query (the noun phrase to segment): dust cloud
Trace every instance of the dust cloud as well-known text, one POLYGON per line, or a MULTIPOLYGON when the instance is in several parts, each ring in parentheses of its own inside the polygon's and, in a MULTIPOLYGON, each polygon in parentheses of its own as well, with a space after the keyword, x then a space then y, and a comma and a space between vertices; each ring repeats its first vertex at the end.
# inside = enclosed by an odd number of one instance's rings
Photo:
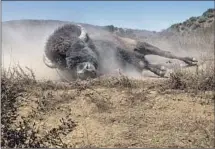
POLYGON ((122 63, 120 63, 119 59, 116 52, 117 51, 117 47, 122 47, 122 46, 118 39, 113 36, 113 34, 103 29, 90 26, 84 26, 96 45, 98 50, 100 54, 100 58, 101 72, 102 74, 106 74, 116 76, 120 74, 126 75, 128 77, 135 78, 137 79, 141 77, 141 73, 137 70, 131 65, 127 64, 123 64, 124 66, 122 67, 122 63))
MULTIPOLYGON (((67 22, 61 23, 57 22, 47 23, 38 23, 38 21, 34 22, 30 21, 26 23, 26 21, 14 21, 17 23, 3 23, 2 32, 2 64, 4 68, 7 68, 15 66, 18 64, 23 68, 27 67, 31 69, 35 74, 36 79, 41 80, 59 80, 65 73, 60 75, 55 69, 48 68, 43 62, 42 58, 44 49, 45 43, 47 39, 55 29, 61 25, 65 24, 67 22)), ((117 71, 122 70, 121 66, 116 56, 116 47, 121 44, 114 38, 112 34, 96 26, 86 25, 86 24, 82 26, 84 26, 92 39, 95 43, 101 55, 101 59, 100 63, 102 67, 102 73, 107 74, 116 73, 117 71)), ((192 48, 188 49, 182 47, 180 48, 181 45, 174 43, 175 41, 157 38, 149 39, 144 40, 153 45, 158 47, 163 50, 170 51, 175 54, 179 56, 189 56, 198 58, 201 52, 197 52, 197 48, 200 46, 196 47, 194 43, 192 48)), ((134 68, 134 67, 130 65, 126 65, 123 74, 133 78, 140 78, 150 76, 157 76, 150 72, 145 70, 141 73, 134 68)), ((161 64, 168 68, 174 67, 172 66, 174 65, 165 63, 170 59, 157 56, 145 56, 149 61, 154 64, 161 64)), ((180 64, 184 62, 178 60, 170 60, 175 64, 180 64)), ((65 76, 66 79, 69 76, 65 76)))
POLYGON ((48 68, 43 62, 42 58, 45 44, 46 40, 48 37, 54 30, 57 26, 47 27, 32 27, 24 25, 21 25, 13 27, 9 26, 4 26, 3 24, 2 33, 3 31, 2 40, 2 66, 7 69, 11 67, 16 67, 14 66, 18 65, 25 70, 25 66, 31 69, 35 74, 36 79, 41 80, 58 80, 59 76, 56 70, 48 68))
MULTIPOLYGON (((26 67, 30 68, 34 73, 37 80, 58 80, 62 79, 67 80, 72 80, 66 72, 58 71, 55 69, 48 68, 44 63, 42 58, 45 45, 47 39, 53 32, 56 28, 62 25, 55 23, 51 25, 47 23, 45 24, 38 24, 34 25, 28 22, 24 21, 20 21, 21 23, 3 25, 3 29, 2 58, 2 64, 4 68, 14 67, 18 64, 20 66, 25 70, 25 66, 26 67)), ((95 43, 99 52, 101 57, 99 62, 101 66, 102 70, 101 74, 107 74, 118 75, 123 70, 120 65, 116 56, 116 47, 119 46, 115 38, 113 38, 112 34, 100 28, 89 25, 84 26, 92 39, 95 43)), ((134 66, 127 65, 122 74, 132 77, 139 77, 142 75, 132 67, 134 66)))

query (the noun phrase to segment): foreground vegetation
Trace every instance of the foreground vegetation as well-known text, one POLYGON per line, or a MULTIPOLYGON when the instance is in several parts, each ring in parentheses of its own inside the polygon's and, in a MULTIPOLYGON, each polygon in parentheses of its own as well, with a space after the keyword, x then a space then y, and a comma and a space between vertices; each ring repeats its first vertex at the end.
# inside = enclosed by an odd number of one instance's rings
POLYGON ((193 73, 186 71, 179 70, 174 72, 168 80, 151 80, 143 81, 130 79, 124 76, 116 77, 106 77, 93 80, 83 81, 78 81, 71 83, 63 83, 47 81, 42 82, 36 81, 32 71, 26 72, 19 66, 14 69, 6 70, 2 70, 2 80, 1 84, 2 88, 1 101, 2 108, 1 119, 1 146, 8 148, 28 148, 57 147, 61 148, 76 147, 200 147, 204 148, 209 147, 214 147, 214 124, 213 109, 214 95, 211 93, 214 88, 214 74, 212 69, 198 70, 198 73, 193 73), (82 131, 86 134, 80 138, 77 134, 81 133, 82 131), (111 135, 113 140, 100 140, 99 138, 108 139, 111 135), (177 112, 171 114, 168 112, 177 112), (185 105, 190 107, 184 108, 185 105))

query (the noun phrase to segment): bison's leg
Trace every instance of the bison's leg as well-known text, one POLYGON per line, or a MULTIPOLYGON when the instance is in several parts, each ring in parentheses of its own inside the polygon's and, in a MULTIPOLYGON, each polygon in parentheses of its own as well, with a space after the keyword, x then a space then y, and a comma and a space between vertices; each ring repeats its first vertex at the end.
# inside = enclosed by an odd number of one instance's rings
POLYGON ((154 73, 155 74, 161 77, 164 77, 167 71, 165 67, 161 65, 147 64, 149 65, 145 68, 147 69, 154 73))
POLYGON ((146 69, 161 77, 164 77, 167 71, 165 67, 161 65, 150 64, 149 62, 145 60, 143 61, 139 59, 139 63, 133 63, 134 66, 141 72, 144 70, 142 69, 146 69))
POLYGON ((145 58, 144 61, 142 61, 140 60, 139 64, 135 64, 136 69, 137 67, 142 73, 143 69, 144 69, 148 70, 161 77, 164 77, 167 71, 165 67, 162 65, 157 65, 149 63, 145 58))
POLYGON ((193 65, 197 65, 197 60, 195 58, 189 57, 183 57, 177 56, 173 54, 170 52, 161 50, 158 48, 145 42, 139 42, 138 41, 137 46, 134 50, 136 52, 140 53, 144 55, 156 55, 172 59, 177 59, 183 61, 189 65, 191 66, 193 65))
POLYGON ((164 77, 165 73, 166 73, 166 69, 161 65, 157 65, 151 64, 145 59, 144 55, 136 53, 131 53, 122 49, 118 48, 118 56, 123 63, 127 63, 131 64, 138 70, 139 70, 140 74, 143 70, 144 69, 146 69, 154 73, 159 76, 164 77))
POLYGON ((167 70, 166 69, 163 65, 158 65, 157 63, 157 65, 149 63, 148 59, 147 61, 144 55, 138 53, 134 53, 135 57, 135 59, 138 59, 136 60, 140 62, 138 63, 134 63, 134 65, 142 71, 144 69, 146 69, 150 71, 159 76, 164 77, 166 73, 167 70))

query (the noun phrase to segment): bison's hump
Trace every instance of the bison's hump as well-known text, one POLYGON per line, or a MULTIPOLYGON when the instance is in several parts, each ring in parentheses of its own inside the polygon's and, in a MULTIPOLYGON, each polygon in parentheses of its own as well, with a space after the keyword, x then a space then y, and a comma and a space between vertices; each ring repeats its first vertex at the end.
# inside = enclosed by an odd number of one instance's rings
POLYGON ((48 38, 46 45, 46 52, 51 52, 58 53, 64 56, 69 49, 75 43, 79 40, 78 36, 82 33, 81 32, 80 28, 76 25, 71 24, 67 24, 65 25, 64 25, 55 30, 53 34, 48 38))

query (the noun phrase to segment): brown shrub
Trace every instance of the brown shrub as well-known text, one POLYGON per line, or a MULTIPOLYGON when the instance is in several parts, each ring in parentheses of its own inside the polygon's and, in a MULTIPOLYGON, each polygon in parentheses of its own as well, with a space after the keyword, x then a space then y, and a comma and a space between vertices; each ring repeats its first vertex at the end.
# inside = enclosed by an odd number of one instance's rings
POLYGON ((63 120, 65 119, 60 120, 61 124, 58 128, 54 128, 49 131, 45 136, 39 137, 38 129, 31 122, 32 117, 30 116, 24 119, 18 124, 14 123, 14 122, 18 116, 17 111, 19 104, 18 97, 22 96, 30 90, 28 89, 38 85, 52 88, 53 88, 53 84, 49 82, 40 83, 35 80, 34 74, 31 70, 27 68, 29 72, 24 71, 21 67, 17 66, 17 67, 7 69, 2 69, 1 78, 1 147, 6 148, 44 148, 52 146, 66 148, 70 147, 63 143, 60 137, 60 135, 64 134, 65 132, 72 131, 76 125, 71 119, 63 120))
POLYGON ((211 92, 214 88, 215 90, 215 79, 214 68, 214 64, 213 62, 209 62, 200 66, 197 66, 195 71, 188 69, 182 70, 184 69, 177 69, 170 75, 170 79, 168 81, 170 88, 174 89, 193 90, 198 90, 205 91, 210 90, 211 92))

